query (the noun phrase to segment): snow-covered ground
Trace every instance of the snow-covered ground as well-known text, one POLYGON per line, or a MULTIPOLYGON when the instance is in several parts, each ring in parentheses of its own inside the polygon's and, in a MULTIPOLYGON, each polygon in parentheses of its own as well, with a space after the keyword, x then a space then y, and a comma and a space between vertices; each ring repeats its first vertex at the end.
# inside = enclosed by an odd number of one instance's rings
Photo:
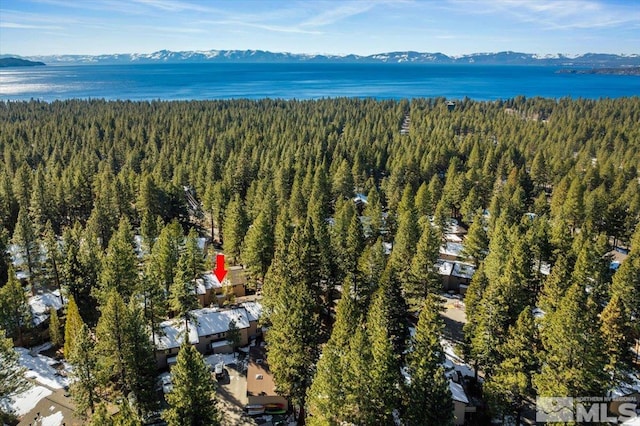
POLYGON ((7 411, 12 412, 18 416, 22 416, 28 413, 44 398, 52 394, 52 391, 42 386, 34 386, 26 391, 11 398, 10 406, 3 406, 2 408, 7 411))
MULTIPOLYGON (((29 378, 34 380, 38 383, 53 389, 62 389, 70 384, 67 377, 63 377, 59 375, 57 370, 52 366, 58 362, 48 357, 24 348, 19 347, 14 349, 18 352, 20 359, 20 364, 28 370, 25 375, 29 378)), ((69 371, 69 366, 65 364, 65 371, 69 371)))
MULTIPOLYGON (((19 356, 20 365, 26 368, 25 377, 35 381, 35 385, 32 386, 26 391, 14 396, 3 405, 2 409, 7 411, 12 412, 18 416, 23 416, 31 412, 38 404, 43 399, 51 395, 55 389, 62 389, 69 385, 69 379, 60 375, 57 369, 52 366, 58 363, 51 358, 38 353, 51 347, 48 345, 41 345, 30 350, 25 348, 20 347, 14 348, 19 356)), ((41 424, 48 426, 60 426, 63 422, 64 418, 63 414, 52 405, 48 415, 42 414, 41 424)), ((70 368, 69 364, 64 364, 64 370, 68 372, 70 368)))

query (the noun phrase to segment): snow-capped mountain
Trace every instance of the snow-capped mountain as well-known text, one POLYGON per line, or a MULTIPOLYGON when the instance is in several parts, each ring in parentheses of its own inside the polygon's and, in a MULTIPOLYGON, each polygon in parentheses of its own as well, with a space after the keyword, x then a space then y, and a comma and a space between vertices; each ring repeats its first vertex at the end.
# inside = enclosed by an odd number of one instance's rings
POLYGON ((43 62, 51 65, 78 64, 175 63, 183 62, 192 63, 225 62, 287 63, 300 62, 386 63, 412 63, 457 64, 514 65, 536 65, 596 67, 640 66, 640 54, 623 55, 590 53, 581 55, 561 54, 534 54, 508 51, 493 53, 477 53, 458 56, 449 56, 440 52, 432 53, 409 51, 401 51, 381 53, 366 56, 354 55, 297 54, 285 52, 273 52, 258 50, 219 50, 197 51, 177 51, 162 50, 146 54, 138 53, 94 55, 58 55, 22 57, 15 55, 2 55, 43 62))

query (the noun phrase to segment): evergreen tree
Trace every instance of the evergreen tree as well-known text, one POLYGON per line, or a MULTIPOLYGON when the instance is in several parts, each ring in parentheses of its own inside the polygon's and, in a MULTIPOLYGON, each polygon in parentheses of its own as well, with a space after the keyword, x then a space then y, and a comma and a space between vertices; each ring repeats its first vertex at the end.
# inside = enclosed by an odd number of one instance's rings
POLYGON ((473 346, 473 342, 476 338, 476 328, 480 322, 483 311, 483 307, 482 302, 485 291, 488 285, 488 281, 484 269, 484 263, 481 263, 478 269, 474 274, 468 289, 465 295, 465 310, 467 321, 463 326, 464 342, 463 348, 465 355, 465 359, 474 361, 474 377, 477 381, 479 359, 475 350, 479 348, 473 346))
POLYGON ((111 415, 108 413, 106 403, 100 401, 97 405, 88 423, 89 426, 114 426, 114 421, 111 415))
POLYGON ((66 312, 64 340, 64 353, 66 358, 68 358, 73 354, 75 346, 81 332, 82 325, 84 324, 79 312, 78 307, 73 296, 69 296, 68 303, 66 307, 66 312))
POLYGON ((52 226, 51 221, 47 221, 44 228, 43 239, 43 245, 46 251, 46 256, 44 274, 49 282, 53 283, 60 293, 60 300, 63 302, 62 288, 61 283, 61 270, 62 256, 61 249, 52 226))
POLYGON ((31 325, 31 310, 28 304, 25 292, 16 277, 12 267, 9 267, 9 278, 7 283, 2 287, 0 287, 0 327, 8 332, 10 336, 14 336, 20 345, 24 344, 22 339, 23 335, 23 331, 31 325))
POLYGON ((433 213, 432 196, 429 190, 428 185, 425 180, 420 186, 416 194, 415 201, 415 205, 418 217, 420 218, 424 216, 427 216, 433 213))
POLYGON ((135 401, 135 410, 140 417, 157 409, 157 397, 154 391, 156 376, 156 363, 153 345, 149 339, 148 330, 144 316, 143 311, 135 301, 131 301, 127 307, 125 322, 124 337, 125 342, 124 349, 124 362, 126 366, 126 379, 127 386, 134 398, 128 397, 135 401))
POLYGON ((58 348, 63 346, 64 342, 60 326, 60 323, 57 312, 55 308, 51 307, 49 313, 50 311, 49 326, 49 337, 52 344, 54 348, 58 348))
POLYGON ((575 177, 571 182, 566 197, 564 201, 562 213, 564 218, 566 218, 570 224, 572 232, 581 225, 584 218, 585 209, 584 208, 584 188, 579 177, 575 177))
POLYGON ((317 305, 310 290, 303 282, 292 280, 286 283, 286 290, 278 294, 279 299, 270 316, 272 327, 266 337, 269 363, 279 394, 291 399, 292 403, 299 408, 299 416, 302 422, 305 416, 304 411, 307 390, 311 384, 315 371, 314 367, 318 357, 318 337, 320 330, 320 321, 317 313, 317 305))
POLYGON ((235 321, 236 320, 231 320, 228 325, 228 330, 226 333, 226 339, 229 344, 232 348, 234 354, 240 343, 241 337, 240 331, 235 321))
POLYGON ((410 379, 407 390, 406 409, 404 424, 409 425, 427 425, 431 424, 448 425, 453 425, 453 402, 447 378, 445 378, 443 365, 444 359, 444 353, 440 343, 440 339, 444 326, 440 317, 440 304, 437 295, 430 294, 426 299, 421 311, 416 329, 416 333, 412 340, 411 350, 407 356, 407 368, 410 379))
POLYGON ((574 283, 567 291, 556 312, 551 315, 541 332, 541 339, 544 351, 541 361, 541 372, 533 377, 533 382, 538 394, 542 396, 573 395, 604 395, 607 389, 608 378, 605 367, 607 361, 601 334, 601 322, 597 315, 596 305, 588 297, 582 285, 574 283))
POLYGON ((243 204, 239 194, 236 194, 233 200, 230 202, 225 211, 225 217, 223 226, 224 236, 224 251, 230 263, 237 264, 240 260, 242 242, 245 236, 247 229, 247 220, 243 204))
POLYGON ((162 283, 161 272, 156 268, 154 263, 151 259, 147 259, 148 261, 144 272, 139 282, 139 292, 144 300, 144 316, 150 329, 152 336, 152 341, 155 342, 156 333, 159 333, 159 323, 166 318, 167 298, 167 294, 162 283))
POLYGON ((600 318, 602 322, 601 331, 605 350, 607 357, 607 363, 605 368, 610 377, 611 386, 615 386, 619 383, 624 382, 628 379, 628 370, 631 363, 631 353, 629 349, 632 344, 631 339, 632 333, 624 316, 624 305, 618 294, 613 294, 609 302, 601 313, 600 318))
POLYGON ((95 351, 95 342, 92 334, 88 327, 83 323, 81 323, 72 351, 68 356, 68 360, 73 366, 72 375, 75 380, 71 383, 70 392, 76 406, 77 411, 82 418, 87 418, 87 409, 93 414, 98 400, 97 389, 98 385, 97 374, 97 359, 95 351))
POLYGON ((346 402, 348 373, 349 366, 347 360, 350 339, 361 321, 356 304, 353 283, 350 277, 347 277, 343 286, 343 294, 336 307, 336 320, 329 340, 323 348, 321 356, 317 364, 315 375, 307 394, 307 403, 309 408, 307 424, 334 424, 343 421, 348 421, 349 417, 344 408, 346 402))
POLYGON ((196 286, 195 281, 192 277, 192 272, 190 268, 190 259, 186 253, 182 253, 179 260, 175 277, 171 286, 168 300, 170 309, 174 314, 183 318, 185 322, 185 329, 188 329, 188 322, 191 318, 190 311, 198 308, 199 304, 196 295, 196 286))
POLYGON ((19 255, 22 259, 19 269, 28 274, 29 282, 31 286, 32 295, 36 295, 36 289, 39 284, 41 260, 40 255, 40 246, 37 236, 37 232, 28 214, 27 209, 21 208, 19 214, 13 236, 13 243, 17 246, 19 255))
POLYGON ((102 271, 100 275, 100 290, 97 295, 102 302, 106 301, 106 295, 113 289, 122 296, 126 303, 137 288, 138 282, 137 257, 135 251, 133 237, 128 219, 123 218, 120 223, 116 232, 109 242, 106 254, 102 260, 102 271))
POLYGON ((420 232, 412 200, 407 207, 405 212, 400 217, 398 223, 398 230, 395 236, 392 252, 389 260, 388 265, 396 271, 401 284, 406 292, 406 287, 410 280, 410 269, 412 260, 415 253, 418 240, 420 237, 420 232))
POLYGON ((497 366, 493 375, 488 378, 483 387, 484 394, 489 402, 492 412, 499 415, 515 414, 515 424, 520 424, 522 411, 526 408, 528 399, 534 396, 532 378, 539 368, 536 350, 539 346, 537 336, 536 324, 530 307, 526 307, 520 314, 515 324, 510 327, 507 338, 498 349, 503 360, 497 366))
POLYGON ((481 211, 477 211, 474 216, 463 243, 463 256, 473 262, 476 268, 478 267, 480 263, 486 256, 488 251, 489 241, 487 233, 485 229, 486 225, 481 211))
POLYGON ((8 233, 4 227, 3 228, 2 220, 0 217, 0 283, 6 283, 8 279, 8 275, 9 265, 11 265, 11 259, 8 252, 9 246, 9 240, 8 233))
POLYGON ((394 344, 397 337, 394 333, 394 323, 396 319, 390 306, 393 302, 387 298, 387 293, 385 287, 389 287, 388 283, 377 291, 372 301, 367 317, 367 333, 370 346, 371 360, 369 375, 369 385, 371 404, 378 409, 371 414, 375 424, 393 424, 393 410, 398 407, 400 400, 397 391, 402 382, 402 377, 400 371, 402 351, 398 351, 394 344))
POLYGON ((628 257, 620 266, 618 270, 614 275, 611 287, 611 295, 618 295, 624 307, 623 314, 628 327, 636 338, 640 337, 640 324, 637 319, 640 318, 640 225, 638 225, 631 241, 631 250, 628 257))
POLYGON ((373 245, 365 247, 359 260, 358 266, 360 281, 355 283, 357 287, 353 290, 358 296, 359 303, 364 313, 368 307, 370 299, 377 289, 384 272, 385 271, 386 261, 385 251, 381 237, 379 237, 373 245))
POLYGON ((352 198, 354 194, 354 181, 350 166, 346 159, 343 159, 335 173, 332 184, 332 191, 335 200, 340 197, 348 199, 352 198))
POLYGON ((117 390, 127 397, 130 390, 126 379, 131 372, 127 372, 126 355, 128 342, 126 338, 127 320, 127 309, 122 297, 112 288, 106 296, 105 304, 101 306, 101 315, 96 328, 96 343, 95 348, 98 358, 98 373, 99 383, 105 386, 110 382, 114 383, 117 390))
POLYGON ((12 396, 20 393, 28 389, 31 385, 29 381, 25 378, 26 369, 20 365, 18 353, 13 349, 13 342, 10 338, 6 338, 6 333, 4 329, 0 327, 0 364, 2 367, 0 370, 0 402, 9 403, 8 398, 12 396))
POLYGON ((347 232, 344 269, 346 275, 352 275, 353 278, 358 271, 358 260, 365 246, 365 239, 360 220, 357 214, 354 214, 351 219, 347 232))
POLYGON ((280 292, 285 290, 287 281, 285 275, 287 271, 287 249, 292 235, 292 229, 288 210, 284 209, 279 216, 275 231, 275 247, 273 260, 265 277, 262 288, 263 296, 262 302, 264 307, 263 319, 268 321, 269 314, 273 311, 276 303, 279 299, 280 292))
POLYGON ((372 386, 371 373, 372 357, 370 344, 366 327, 357 325, 354 332, 349 341, 345 358, 342 382, 344 393, 343 409, 348 422, 361 425, 374 425, 379 424, 379 399, 374 399, 373 394, 377 389, 372 386))
POLYGON ((411 264, 411 276, 410 283, 406 288, 405 296, 413 307, 421 306, 424 300, 429 293, 438 293, 442 286, 440 276, 438 273, 436 263, 438 259, 440 246, 442 241, 439 233, 430 223, 426 222, 416 248, 416 253, 411 264))
POLYGON ((384 227, 384 224, 382 212, 382 205, 379 193, 376 187, 374 185, 369 192, 367 198, 367 204, 362 215, 368 219, 369 233, 365 228, 365 235, 373 241, 375 241, 379 236, 384 227))
POLYGON ((186 343, 181 346, 176 364, 172 369, 172 375, 173 391, 166 395, 169 408, 162 414, 169 426, 208 426, 219 425, 220 421, 215 399, 215 384, 212 379, 209 369, 200 353, 192 346, 186 343))
POLYGON ((165 226, 161 231, 152 249, 150 262, 153 273, 158 275, 160 282, 163 286, 166 295, 168 295, 175 276, 180 254, 180 250, 184 242, 184 238, 182 228, 176 219, 165 226))
POLYGON ((262 209, 253 223, 249 228, 244 241, 244 248, 242 254, 242 258, 252 276, 256 278, 262 282, 270 265, 273 256, 275 240, 275 212, 276 208, 274 196, 272 193, 263 203, 262 209))
POLYGON ((195 281, 200 278, 204 267, 204 254, 198 243, 198 236, 195 230, 192 228, 186 238, 183 256, 184 256, 186 262, 181 266, 187 268, 185 272, 194 284, 194 290, 195 288, 195 281))

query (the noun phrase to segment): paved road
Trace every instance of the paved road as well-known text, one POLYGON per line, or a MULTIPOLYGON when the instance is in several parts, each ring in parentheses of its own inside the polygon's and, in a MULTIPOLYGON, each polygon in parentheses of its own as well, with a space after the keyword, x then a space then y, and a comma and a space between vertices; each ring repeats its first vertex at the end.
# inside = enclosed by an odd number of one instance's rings
POLYGON ((218 382, 218 394, 219 406, 222 412, 222 425, 236 426, 254 426, 258 424, 250 417, 244 415, 243 408, 247 403, 246 389, 247 387, 246 376, 241 372, 237 370, 235 364, 226 365, 226 372, 225 377, 218 382))
POLYGON ((445 323, 445 337, 457 344, 463 343, 463 333, 462 328, 467 321, 466 317, 464 304, 462 301, 455 299, 445 299, 444 305, 446 309, 441 314, 445 323))

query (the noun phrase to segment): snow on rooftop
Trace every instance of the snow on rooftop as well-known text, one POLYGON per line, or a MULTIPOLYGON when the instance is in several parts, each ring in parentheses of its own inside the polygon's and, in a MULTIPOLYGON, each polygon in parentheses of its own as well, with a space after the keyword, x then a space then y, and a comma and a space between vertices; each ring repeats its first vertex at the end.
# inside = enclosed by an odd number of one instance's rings
POLYGON ((368 199, 366 195, 361 193, 356 193, 355 197, 353 199, 354 202, 360 202, 366 204, 368 203, 368 199))
POLYGON ((435 264, 438 268, 438 273, 441 275, 449 276, 453 270, 454 266, 454 262, 444 261, 439 261, 435 264))
MULTIPOLYGON (((165 321, 160 324, 162 332, 160 335, 156 335, 156 346, 158 350, 161 350, 180 347, 184 340, 185 336, 185 326, 183 318, 173 318, 175 319, 165 321)), ((189 342, 196 345, 199 341, 198 333, 193 321, 189 321, 189 328, 188 332, 189 336, 189 342)))
POLYGON ((33 320, 33 324, 36 326, 46 321, 49 317, 50 308, 57 310, 61 309, 63 305, 60 299, 60 293, 58 289, 52 292, 46 292, 29 298, 28 303, 31 309, 33 320))
POLYGON ((471 279, 475 272, 475 268, 471 265, 457 262, 454 262, 453 267, 452 275, 458 277, 471 279))
POLYGON ((462 239, 459 235, 451 233, 446 233, 444 234, 444 238, 447 242, 458 243, 462 243, 463 240, 462 239))
POLYGON ((468 398, 462 386, 461 385, 450 380, 449 383, 449 388, 451 392, 454 401, 458 401, 463 403, 468 404, 469 402, 468 398))
POLYGON ((208 272, 208 273, 202 275, 201 281, 202 281, 205 288, 206 289, 220 288, 221 284, 212 272, 208 272))
POLYGON ((384 250, 386 255, 389 255, 391 253, 392 249, 392 244, 388 242, 384 242, 383 244, 384 250))
POLYGON ((242 304, 242 305, 245 309, 246 310, 249 317, 249 321, 257 321, 262 315, 262 310, 263 310, 262 306, 259 302, 255 301, 257 302, 247 302, 242 304))
POLYGON ((640 376, 634 373, 629 373, 627 377, 626 383, 621 383, 615 388, 610 390, 610 396, 615 398, 620 397, 627 396, 633 393, 640 393, 640 376))
POLYGON ((224 333, 228 331, 230 322, 234 320, 238 329, 249 328, 249 318, 246 310, 242 308, 227 310, 219 310, 216 308, 204 308, 192 312, 197 324, 197 330, 198 336, 206 336, 219 333, 224 333))
POLYGON ((443 245, 441 245, 439 250, 441 255, 447 255, 451 256, 460 257, 462 256, 463 245, 460 243, 451 242, 447 242, 443 245))
MULTIPOLYGON (((213 334, 224 333, 228 331, 230 323, 233 319, 239 329, 249 328, 250 321, 256 321, 262 312, 262 306, 255 302, 239 308, 220 310, 217 308, 206 308, 190 311, 193 318, 189 323, 189 340, 191 344, 198 344, 201 336, 208 336, 213 334)), ((160 326, 163 332, 156 336, 156 346, 158 350, 162 350, 180 347, 184 340, 185 330, 183 318, 175 318, 162 322, 160 326)))

